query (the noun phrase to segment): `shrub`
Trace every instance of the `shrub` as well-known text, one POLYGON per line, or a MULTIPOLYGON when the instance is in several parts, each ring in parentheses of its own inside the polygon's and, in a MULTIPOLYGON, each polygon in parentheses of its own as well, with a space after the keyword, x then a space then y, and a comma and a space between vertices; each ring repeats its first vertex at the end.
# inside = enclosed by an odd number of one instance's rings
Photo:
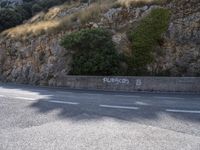
POLYGON ((18 13, 11 9, 0 9, 0 32, 7 28, 13 27, 20 23, 22 20, 22 18, 18 13))
POLYGON ((41 1, 37 4, 41 6, 39 7, 41 7, 45 10, 46 9, 48 9, 53 6, 61 4, 62 3, 58 0, 57 1, 53 0, 45 0, 41 1))
POLYGON ((71 74, 76 75, 119 75, 120 71, 119 70, 120 57, 117 53, 114 44, 113 45, 111 34, 107 31, 103 29, 99 28, 97 29, 85 29, 78 32, 73 33, 64 37, 61 43, 66 49, 70 49, 74 51, 72 67, 71 74))
POLYGON ((42 10, 43 8, 43 7, 36 3, 36 5, 35 3, 32 7, 32 13, 34 14, 42 10))
POLYGON ((31 17, 31 13, 24 8, 24 6, 20 5, 18 6, 16 6, 14 10, 14 11, 20 15, 22 19, 21 22, 24 20, 25 20, 31 17))
POLYGON ((38 1, 32 0, 24 0, 23 3, 24 4, 13 6, 9 5, 9 2, 3 3, 0 2, 0 32, 6 29, 13 27, 22 23, 23 21, 28 19, 33 16, 37 12, 46 10, 53 6, 61 4, 65 2, 69 2, 71 0, 42 0, 38 1))
POLYGON ((136 7, 141 7, 147 5, 162 5, 170 2, 171 1, 173 0, 117 0, 117 3, 122 6, 125 7, 131 7, 129 6, 136 7))
POLYGON ((144 18, 140 23, 136 29, 129 32, 129 37, 132 44, 132 55, 129 60, 129 74, 134 75, 145 75, 147 72, 147 65, 153 62, 154 58, 153 59, 152 53, 154 49, 161 41, 162 34, 166 32, 169 23, 170 15, 170 11, 166 9, 161 8, 157 8, 152 10, 149 15, 144 18))

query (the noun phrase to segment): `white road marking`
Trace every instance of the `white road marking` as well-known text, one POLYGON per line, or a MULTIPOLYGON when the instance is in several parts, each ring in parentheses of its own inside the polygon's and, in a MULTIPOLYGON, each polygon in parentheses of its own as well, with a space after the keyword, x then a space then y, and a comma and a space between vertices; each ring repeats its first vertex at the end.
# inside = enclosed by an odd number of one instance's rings
POLYGON ((0 97, 5 98, 7 96, 1 95, 0 96, 0 97))
POLYGON ((86 93, 82 93, 83 95, 94 96, 101 96, 105 94, 98 94, 86 93))
MULTIPOLYGON (((53 100, 47 100, 43 102, 55 103, 64 104, 74 105, 78 105, 80 103, 74 102, 63 101, 53 100)), ((38 99, 33 98, 23 97, 12 97, 13 98, 24 100, 32 101, 36 101, 38 99)), ((3 95, 0 95, 0 98, 2 96, 3 98, 3 95)), ((11 97, 10 97, 10 98, 11 98, 11 97)))
MULTIPOLYGON (((58 99, 62 98, 63 100, 63 98, 68 99, 68 98, 75 99, 80 99, 81 96, 81 100, 82 99, 88 99, 92 100, 95 98, 93 97, 89 96, 91 97, 82 95, 80 96, 74 95, 56 95, 55 97, 58 99)), ((97 98, 98 98, 98 97, 97 96, 97 98)))
POLYGON ((21 97, 12 97, 18 99, 28 100, 33 101, 38 99, 33 98, 21 97))
POLYGON ((38 90, 32 89, 35 93, 35 91, 38 92, 49 92, 49 90, 43 90, 45 89, 38 90))
POLYGON ((161 99, 170 99, 183 100, 185 98, 175 97, 162 97, 154 96, 154 98, 161 99))
POLYGON ((150 104, 144 102, 138 101, 136 101, 135 104, 145 106, 149 106, 150 104))
POLYGON ((56 93, 61 94, 73 94, 73 92, 68 92, 60 91, 56 91, 56 93))
POLYGON ((63 101, 51 100, 46 102, 54 103, 65 104, 74 105, 78 105, 80 103, 75 102, 71 102, 63 101))
POLYGON ((170 109, 166 109, 167 112, 171 112, 180 113, 196 113, 200 114, 200 110, 182 110, 170 109))
POLYGON ((74 95, 65 95, 61 94, 63 95, 55 95, 55 97, 62 98, 76 98, 78 96, 74 95))
POLYGON ((113 96, 121 97, 134 98, 140 98, 142 96, 137 96, 125 95, 115 95, 113 96))
POLYGON ((126 109, 133 110, 137 110, 140 108, 136 107, 133 107, 123 106, 109 105, 99 105, 99 107, 109 108, 120 109, 126 109))

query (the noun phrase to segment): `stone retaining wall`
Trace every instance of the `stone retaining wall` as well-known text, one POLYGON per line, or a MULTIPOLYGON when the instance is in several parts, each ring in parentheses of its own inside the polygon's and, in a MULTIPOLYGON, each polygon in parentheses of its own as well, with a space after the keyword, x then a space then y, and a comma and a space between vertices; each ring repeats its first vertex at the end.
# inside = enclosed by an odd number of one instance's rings
POLYGON ((63 86, 68 88, 81 89, 103 90, 108 91, 124 91, 128 92, 139 91, 151 91, 172 92, 191 92, 200 93, 200 77, 119 77, 89 76, 69 76, 67 77, 58 79, 57 77, 56 82, 56 86, 63 86))

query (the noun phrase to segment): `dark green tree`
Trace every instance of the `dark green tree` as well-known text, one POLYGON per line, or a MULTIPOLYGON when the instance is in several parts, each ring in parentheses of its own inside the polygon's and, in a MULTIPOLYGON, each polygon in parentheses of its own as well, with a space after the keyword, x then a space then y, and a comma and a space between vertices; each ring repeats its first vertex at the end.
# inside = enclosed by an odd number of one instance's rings
POLYGON ((76 75, 119 75, 120 73, 120 57, 118 53, 117 53, 114 45, 112 41, 112 37, 110 33, 103 29, 100 28, 96 29, 85 29, 78 32, 73 33, 64 37, 61 43, 66 49, 70 49, 74 51, 72 67, 71 74, 76 75))
POLYGON ((0 9, 0 32, 4 30, 5 29, 16 26, 17 25, 20 23, 21 23, 22 19, 21 15, 12 9, 0 9))
POLYGON ((36 3, 36 5, 35 3, 32 7, 32 14, 34 14, 43 10, 43 7, 36 3))

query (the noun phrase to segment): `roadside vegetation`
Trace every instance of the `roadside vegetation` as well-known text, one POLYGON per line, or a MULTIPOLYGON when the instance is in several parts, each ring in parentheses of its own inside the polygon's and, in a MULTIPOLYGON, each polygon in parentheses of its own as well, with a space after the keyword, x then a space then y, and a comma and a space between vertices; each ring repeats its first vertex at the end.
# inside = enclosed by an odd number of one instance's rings
POLYGON ((166 31, 169 23, 170 15, 170 11, 166 9, 161 8, 157 8, 152 10, 149 15, 142 19, 138 26, 134 29, 132 29, 128 32, 128 36, 131 43, 132 54, 129 56, 120 55, 118 54, 112 41, 112 37, 106 30, 102 29, 88 29, 79 31, 65 36, 62 41, 62 45, 69 50, 73 50, 74 53, 73 58, 72 69, 71 74, 76 75, 136 75, 148 75, 147 65, 152 63, 154 60, 153 54, 156 47, 162 44, 162 36, 166 31), (119 67, 121 62, 126 62, 128 67, 127 71, 122 73, 123 68, 119 67))
MULTIPOLYGON (((79 26, 83 25, 91 21, 98 21, 99 18, 100 20, 100 14, 107 11, 112 5, 112 1, 104 0, 105 3, 93 3, 89 6, 74 13, 59 18, 59 17, 48 19, 48 14, 51 14, 51 16, 55 16, 59 13, 57 11, 55 14, 54 9, 49 9, 41 20, 37 22, 30 23, 26 23, 18 26, 14 28, 11 28, 2 32, 0 36, 8 37, 12 37, 12 38, 25 40, 35 36, 38 36, 42 34, 50 34, 59 32, 63 30, 67 30, 73 27, 75 24, 79 26), (80 20, 81 21, 77 24, 76 20, 80 20)), ((63 10, 61 9, 69 9, 74 7, 78 7, 80 4, 80 2, 73 2, 69 4, 67 3, 60 6, 56 6, 55 8, 61 11, 63 10)))
POLYGON ((80 10, 75 13, 67 15, 61 18, 54 18, 48 19, 48 15, 57 16, 53 9, 49 9, 50 7, 61 4, 63 4, 55 8, 61 11, 63 9, 70 8, 79 6, 81 2, 89 2, 86 0, 79 0, 75 1, 67 0, 43 0, 39 1, 31 0, 25 0, 24 5, 19 5, 15 7, 11 7, 7 8, 8 7, 0 8, 0 32, 3 31, 1 35, 10 37, 18 39, 27 39, 33 36, 38 36, 45 33, 49 34, 69 29, 74 26, 77 20, 80 20, 80 26, 87 23, 91 21, 97 21, 101 18, 101 14, 106 11, 113 7, 127 7, 131 6, 135 7, 143 5, 154 4, 162 4, 170 0, 91 0, 91 4, 87 7, 82 10, 80 10), (31 23, 27 23, 21 24, 26 20, 30 18, 35 15, 42 11, 46 14, 40 21, 31 23))
POLYGON ((137 28, 130 31, 129 30, 128 36, 132 44, 132 56, 130 56, 128 60, 129 68, 128 74, 131 75, 143 75, 148 74, 147 65, 152 63, 154 60, 153 53, 155 49, 155 47, 161 44, 162 44, 162 36, 166 31, 168 27, 170 16, 170 11, 166 9, 160 8, 156 8, 158 9, 153 9, 149 15, 142 19, 137 28))
POLYGON ((97 29, 85 29, 65 36, 62 41, 61 43, 65 48, 69 50, 69 49, 73 51, 74 55, 73 56, 73 60, 71 74, 74 75, 119 75, 120 73, 120 55, 118 54, 112 41, 112 37, 110 33, 106 30, 99 28, 97 29))
POLYGON ((38 1, 34 0, 24 0, 24 3, 20 5, 14 6, 7 5, 5 4, 0 6, 0 32, 6 29, 17 26, 18 25, 24 23, 22 22, 30 18, 40 11, 46 11, 51 7, 57 5, 63 4, 64 2, 68 2, 71 0, 42 0, 38 1))
POLYGON ((24 24, 7 30, 2 32, 1 36, 14 38, 23 40, 24 39, 30 39, 34 36, 38 36, 42 34, 50 34, 68 30, 78 23, 80 30, 66 35, 62 40, 61 45, 66 48, 73 51, 73 58, 71 74, 76 75, 148 75, 148 71, 147 66, 153 62, 154 58, 153 54, 156 47, 162 44, 162 36, 166 31, 169 23, 170 15, 170 11, 166 9, 160 8, 153 9, 150 13, 139 22, 138 26, 131 29, 127 32, 131 45, 131 55, 127 56, 118 54, 114 44, 112 41, 112 36, 110 32, 105 29, 100 28, 94 29, 81 29, 81 26, 92 21, 97 21, 101 18, 101 14, 113 7, 118 6, 128 7, 132 6, 136 7, 141 5, 154 4, 164 4, 167 0, 96 0, 88 6, 83 9, 79 9, 75 12, 61 17, 50 17, 55 16, 63 9, 68 9, 80 6, 80 1, 78 2, 68 4, 68 3, 49 9, 49 7, 57 5, 57 4, 66 2, 68 0, 60 0, 54 4, 53 0, 44 0, 36 2, 30 9, 24 10, 33 1, 28 1, 22 5, 15 8, 7 8, 9 9, 2 8, 0 9, 0 31, 15 26, 25 19, 29 18, 34 14, 41 11, 46 11, 44 15, 37 21, 24 24), (121 63, 125 63, 126 69, 121 67, 121 63), (29 14, 25 12, 30 11, 29 14), (2 10, 5 13, 1 13, 2 10), (15 12, 19 11, 19 13, 15 12))
POLYGON ((152 5, 156 4, 157 5, 161 5, 167 3, 168 3, 172 0, 117 0, 117 3, 121 6, 128 7, 132 6, 130 7, 137 7, 147 5, 152 5))

